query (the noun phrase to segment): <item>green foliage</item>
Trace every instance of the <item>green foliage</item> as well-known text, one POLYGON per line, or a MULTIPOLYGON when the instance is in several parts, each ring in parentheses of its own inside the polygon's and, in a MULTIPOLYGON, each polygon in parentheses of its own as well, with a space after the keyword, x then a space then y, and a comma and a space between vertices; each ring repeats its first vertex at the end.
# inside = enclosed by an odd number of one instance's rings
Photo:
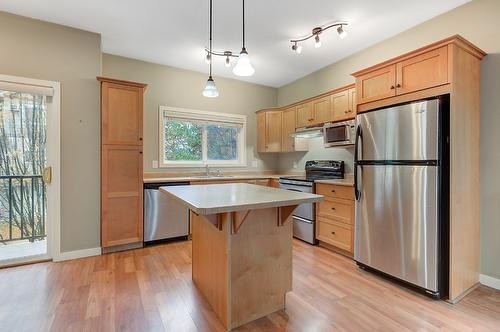
POLYGON ((202 160, 202 126, 198 124, 187 122, 169 120, 165 122, 164 138, 165 146, 165 156, 166 160, 179 161, 191 161, 202 160))

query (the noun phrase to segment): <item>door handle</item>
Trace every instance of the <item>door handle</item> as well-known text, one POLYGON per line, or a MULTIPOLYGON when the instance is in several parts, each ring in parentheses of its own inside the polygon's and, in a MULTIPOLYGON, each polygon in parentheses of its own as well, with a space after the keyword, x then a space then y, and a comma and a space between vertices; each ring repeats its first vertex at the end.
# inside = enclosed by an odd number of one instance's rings
POLYGON ((362 139, 362 130, 360 125, 357 126, 355 141, 354 162, 354 180, 355 198, 358 202, 360 200, 361 196, 361 192, 358 188, 358 167, 362 167, 359 164, 359 156, 358 156, 360 144, 360 139, 362 139))
POLYGON ((52 167, 50 166, 48 166, 43 169, 42 178, 43 182, 46 184, 50 184, 52 179, 52 167))

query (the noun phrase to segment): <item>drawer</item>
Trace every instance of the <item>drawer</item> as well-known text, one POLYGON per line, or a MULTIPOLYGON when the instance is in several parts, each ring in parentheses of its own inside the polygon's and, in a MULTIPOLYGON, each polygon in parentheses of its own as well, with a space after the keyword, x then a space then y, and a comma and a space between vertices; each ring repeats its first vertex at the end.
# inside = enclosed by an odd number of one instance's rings
POLYGON ((317 194, 327 196, 325 197, 341 198, 345 199, 354 200, 354 188, 350 186, 349 186, 322 184, 321 183, 316 185, 316 192, 317 194))
POLYGON ((318 207, 317 211, 319 216, 329 218, 333 218, 341 222, 352 225, 354 217, 354 202, 352 201, 343 200, 331 198, 325 200, 318 203, 318 207))
POLYGON ((325 242, 339 248, 347 251, 352 252, 352 236, 353 234, 351 229, 347 228, 341 226, 328 223, 318 220, 317 223, 317 238, 321 241, 325 242))
POLYGON ((256 181, 255 179, 255 184, 258 185, 265 186, 269 186, 269 179, 257 179, 256 181))

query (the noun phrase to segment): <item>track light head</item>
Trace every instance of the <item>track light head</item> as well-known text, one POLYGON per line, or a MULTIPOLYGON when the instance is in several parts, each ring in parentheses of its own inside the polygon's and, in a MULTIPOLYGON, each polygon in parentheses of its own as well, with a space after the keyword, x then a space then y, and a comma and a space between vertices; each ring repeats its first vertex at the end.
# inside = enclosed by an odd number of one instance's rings
POLYGON ((337 32, 338 34, 340 39, 344 39, 347 35, 347 33, 345 29, 344 31, 343 25, 341 25, 337 28, 337 32))
POLYGON ((315 45, 314 43, 315 48, 320 48, 322 46, 321 41, 319 35, 320 34, 316 34, 315 39, 315 45))
POLYGON ((292 46, 292 50, 297 53, 300 54, 302 50, 302 46, 297 44, 296 41, 292 46))

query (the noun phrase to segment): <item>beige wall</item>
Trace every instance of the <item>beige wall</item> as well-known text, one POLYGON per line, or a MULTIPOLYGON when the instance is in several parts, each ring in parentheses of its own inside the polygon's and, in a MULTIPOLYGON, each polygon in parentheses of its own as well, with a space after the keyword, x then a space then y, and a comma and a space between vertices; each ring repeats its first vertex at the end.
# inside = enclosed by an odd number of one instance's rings
MULTIPOLYGON (((500 77, 500 0, 475 0, 469 3, 428 21, 420 25, 296 81, 278 90, 278 104, 283 105, 353 82, 350 73, 403 53, 455 34, 461 35, 488 53, 481 65, 481 232, 481 273, 500 279, 500 177, 498 173, 500 166, 500 150, 497 145, 500 140, 500 77)), ((289 169, 294 159, 289 156, 282 156, 279 163, 279 169, 289 169)), ((338 155, 338 152, 328 152, 324 155, 338 155)), ((301 157, 307 159, 307 155, 301 157)))
POLYGON ((100 234, 99 215, 100 207, 99 172, 100 168, 99 145, 99 86, 95 78, 100 72, 101 61, 100 36, 96 34, 0 12, 0 39, 2 47, 0 54, 0 73, 5 74, 61 82, 61 146, 61 251, 100 247, 100 234))
MULTIPOLYGON (((277 168, 277 158, 275 154, 260 154, 255 153, 256 139, 256 116, 254 112, 258 109, 277 105, 277 89, 224 78, 214 77, 220 94, 218 98, 204 98, 201 93, 207 80, 207 74, 170 67, 107 54, 103 54, 103 75, 120 79, 136 81, 149 84, 145 93, 144 112, 144 172, 174 171, 170 168, 152 169, 152 160, 159 160, 158 133, 158 106, 170 106, 194 109, 247 115, 247 158, 248 168, 236 168, 240 170, 273 170, 277 168), (258 167, 251 167, 253 160, 258 160, 258 167)), ((179 169, 179 171, 186 171, 186 169, 179 169)))

